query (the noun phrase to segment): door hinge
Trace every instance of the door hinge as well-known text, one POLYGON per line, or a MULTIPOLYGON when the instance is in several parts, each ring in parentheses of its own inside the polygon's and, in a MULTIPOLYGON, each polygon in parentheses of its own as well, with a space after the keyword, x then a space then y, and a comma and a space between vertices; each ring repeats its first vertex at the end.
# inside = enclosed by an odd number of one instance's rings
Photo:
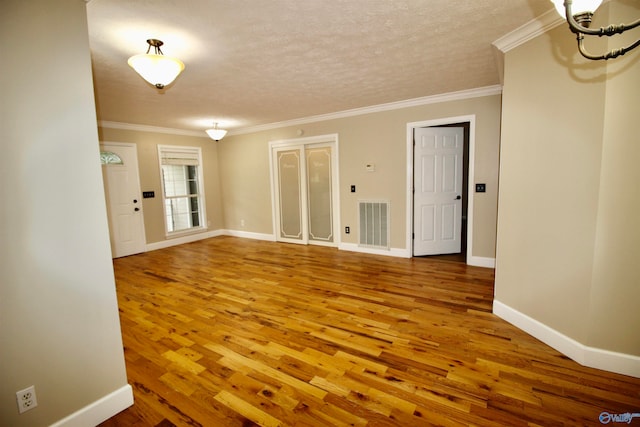
POLYGON ((412 233, 412 240, 415 240, 415 233, 412 233))

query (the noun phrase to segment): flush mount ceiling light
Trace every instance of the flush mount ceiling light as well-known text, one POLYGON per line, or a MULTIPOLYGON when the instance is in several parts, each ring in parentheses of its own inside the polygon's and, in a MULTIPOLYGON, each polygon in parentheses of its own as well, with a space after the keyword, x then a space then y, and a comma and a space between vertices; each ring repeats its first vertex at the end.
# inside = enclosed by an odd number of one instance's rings
POLYGON ((184 68, 184 63, 178 59, 166 56, 163 54, 160 48, 164 43, 156 39, 147 39, 149 45, 146 54, 141 54, 130 57, 128 63, 134 70, 148 82, 157 88, 161 89, 173 82, 184 68), (154 47, 154 53, 150 54, 151 47, 154 47))
POLYGON ((585 58, 593 60, 608 60, 622 55, 640 45, 640 38, 634 43, 626 47, 615 49, 601 55, 593 55, 586 51, 584 47, 584 35, 597 36, 611 36, 616 34, 620 34, 627 30, 640 26, 640 19, 628 24, 611 25, 597 29, 593 29, 589 28, 595 11, 601 4, 603 0, 551 0, 560 15, 566 17, 568 23, 571 31, 577 35, 578 48, 580 52, 585 58))
POLYGON ((214 123, 212 129, 210 129, 206 130, 206 132, 212 140, 218 141, 222 139, 226 134, 228 130, 219 129, 218 127, 218 123, 214 123))

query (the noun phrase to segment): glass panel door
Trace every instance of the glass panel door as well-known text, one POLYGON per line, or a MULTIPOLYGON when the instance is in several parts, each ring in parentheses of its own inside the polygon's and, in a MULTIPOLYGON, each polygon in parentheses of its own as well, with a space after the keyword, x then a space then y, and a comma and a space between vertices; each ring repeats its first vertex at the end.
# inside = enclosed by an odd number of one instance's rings
POLYGON ((304 218, 302 210, 302 198, 300 150, 298 149, 292 149, 294 150, 276 151, 277 159, 278 184, 279 202, 279 237, 285 239, 304 240, 302 219, 304 218))
POLYGON ((271 144, 272 185, 274 208, 274 226, 277 241, 292 243, 336 246, 339 240, 337 220, 334 216, 338 202, 336 192, 337 178, 336 167, 337 141, 332 141, 331 137, 322 136, 286 141, 281 141, 271 144))
POLYGON ((333 242, 333 216, 332 190, 331 147, 326 146, 317 148, 309 147, 305 149, 306 163, 308 218, 308 238, 310 241, 333 242))

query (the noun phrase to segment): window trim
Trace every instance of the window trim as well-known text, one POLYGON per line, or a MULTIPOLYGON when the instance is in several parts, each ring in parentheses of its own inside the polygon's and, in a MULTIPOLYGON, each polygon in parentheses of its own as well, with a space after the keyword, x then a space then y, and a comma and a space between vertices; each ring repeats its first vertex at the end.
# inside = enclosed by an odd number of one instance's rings
POLYGON ((201 147, 193 146, 159 145, 157 145, 158 155, 158 162, 161 188, 162 202, 162 212, 165 235, 166 238, 170 238, 202 232, 208 230, 208 221, 206 213, 206 203, 203 170, 202 152, 201 147), (167 220, 166 205, 167 198, 165 196, 165 186, 162 168, 163 164, 163 159, 167 157, 165 153, 175 153, 181 158, 188 158, 197 159, 197 165, 185 163, 185 166, 191 165, 196 166, 196 170, 198 193, 197 197, 199 200, 199 226, 175 231, 169 231, 167 220))

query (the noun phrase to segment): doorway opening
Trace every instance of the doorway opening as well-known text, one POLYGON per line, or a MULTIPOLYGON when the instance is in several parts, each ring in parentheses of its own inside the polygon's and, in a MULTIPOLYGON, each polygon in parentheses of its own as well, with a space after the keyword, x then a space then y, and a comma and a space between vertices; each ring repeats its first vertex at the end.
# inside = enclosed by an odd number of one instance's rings
POLYGON ((408 232, 407 244, 412 256, 427 256, 440 260, 467 263, 471 257, 473 228, 473 196, 470 190, 473 177, 473 164, 475 116, 462 116, 407 124, 407 186, 408 190, 407 215, 408 232), (415 143, 418 138, 423 143, 415 143))

